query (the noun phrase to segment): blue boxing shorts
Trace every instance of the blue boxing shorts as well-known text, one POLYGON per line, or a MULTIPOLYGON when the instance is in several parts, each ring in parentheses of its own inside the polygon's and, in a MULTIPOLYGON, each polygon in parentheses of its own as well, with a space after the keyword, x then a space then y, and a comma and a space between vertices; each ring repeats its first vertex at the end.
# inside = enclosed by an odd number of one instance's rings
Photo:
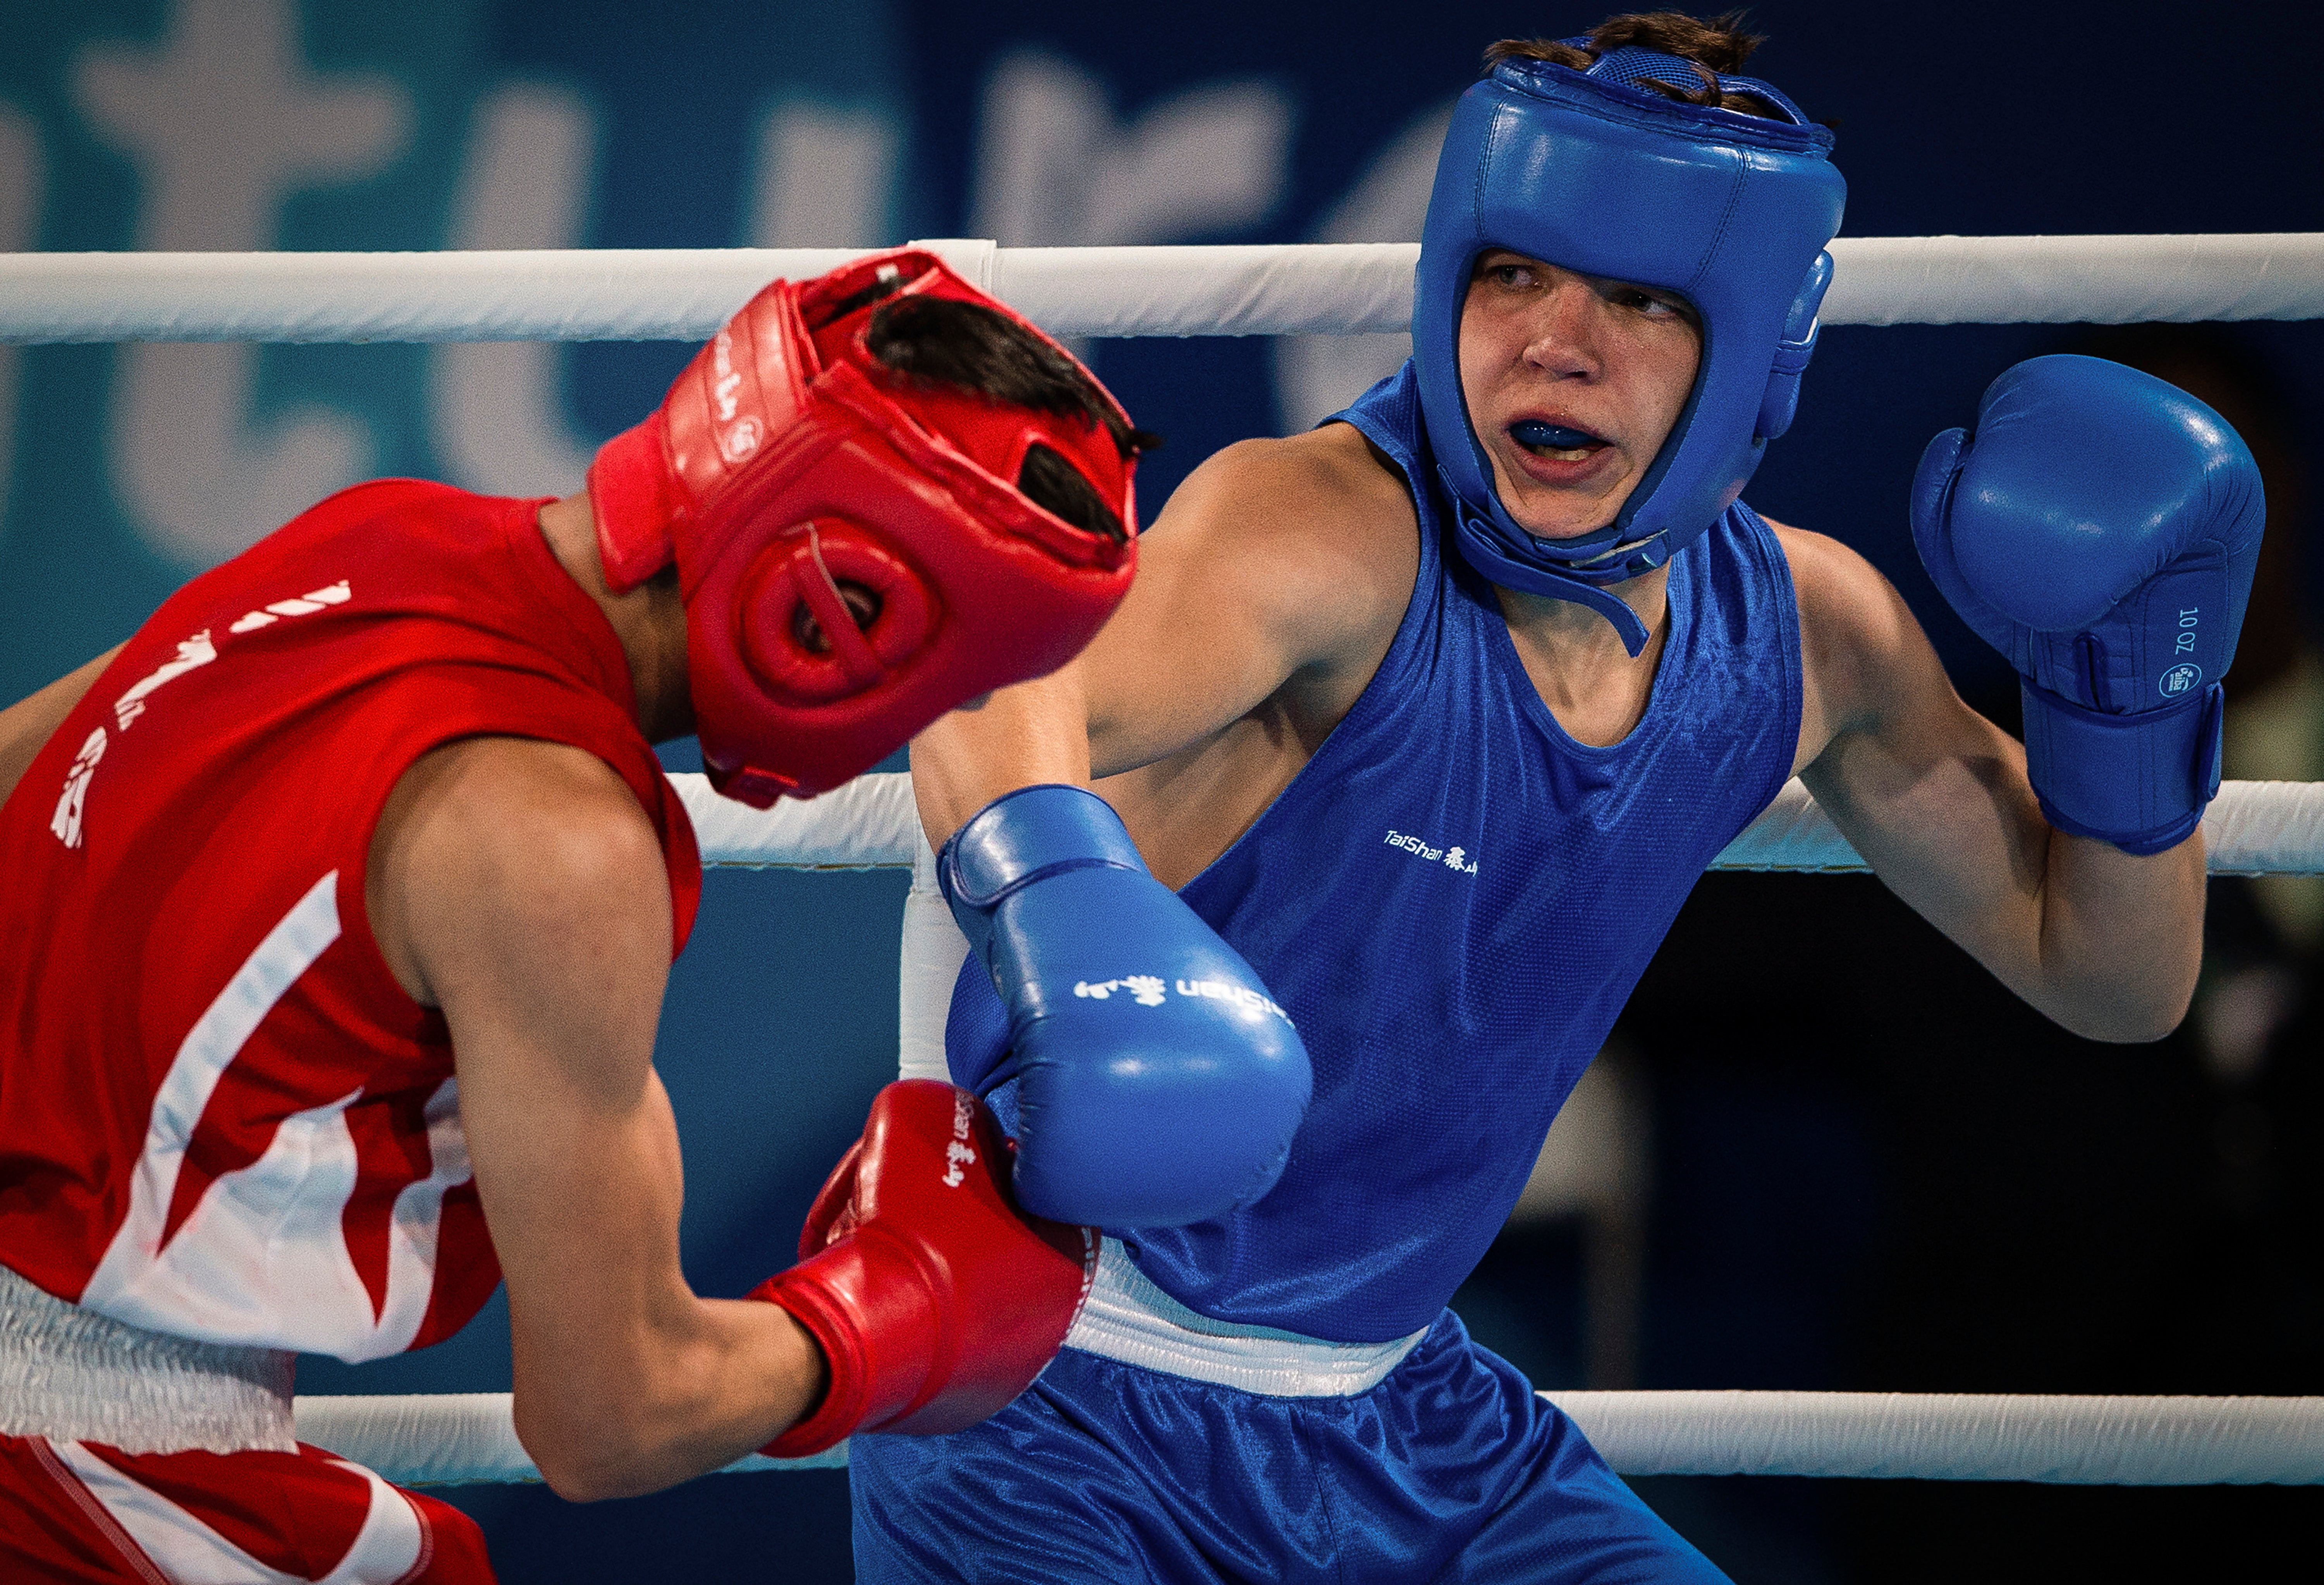
POLYGON ((1056 1360, 1013 1405, 973 1428, 946 1436, 859 1435, 850 1448, 855 1569, 859 1581, 1096 1582, 1160 1581, 1460 1581, 1723 1585, 1726 1577, 1646 1507, 1609 1470, 1574 1425, 1505 1361, 1474 1343, 1449 1310, 1421 1333, 1384 1345, 1340 1345, 1201 1318, 1157 1290, 1108 1239, 1092 1295, 1056 1360))

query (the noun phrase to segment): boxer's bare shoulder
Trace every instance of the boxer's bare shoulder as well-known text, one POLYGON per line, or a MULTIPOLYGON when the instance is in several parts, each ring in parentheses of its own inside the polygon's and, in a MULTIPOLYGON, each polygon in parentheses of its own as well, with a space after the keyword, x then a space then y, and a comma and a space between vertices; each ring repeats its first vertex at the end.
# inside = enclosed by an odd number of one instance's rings
POLYGON ((462 989, 549 987, 583 963, 586 981, 604 993, 634 977, 633 992, 657 1004, 669 954, 670 912, 664 859, 652 824, 618 773, 593 754, 568 745, 528 739, 482 736, 444 746, 421 758, 401 778, 374 829, 365 879, 366 911, 383 957, 405 990, 424 1005, 443 1006, 462 989), (605 979, 617 941, 634 946, 628 974, 605 979))
POLYGON ((1794 768, 1795 775, 1817 760, 1839 735, 1869 727, 1884 711, 1924 702, 1919 696, 1942 679, 1915 619, 1893 585, 1858 552, 1834 538, 1769 521, 1790 567, 1799 613, 1803 696, 1800 742, 1794 768), (1896 697, 1909 683, 1910 701, 1896 697))
POLYGON ((1151 556, 1183 558, 1190 548, 1168 540, 1202 539, 1205 554, 1218 554, 1239 571, 1261 571, 1286 629, 1310 635, 1311 661, 1352 647, 1362 650, 1377 627, 1391 637, 1411 593, 1417 565, 1417 521, 1411 495, 1401 474, 1355 428, 1338 422, 1290 438, 1240 442, 1210 458, 1179 488, 1156 524, 1157 538, 1143 548, 1151 556))
POLYGON ((1294 736, 1321 736, 1351 706, 1387 651, 1410 598, 1419 560, 1416 514, 1401 475, 1351 427, 1333 425, 1298 437, 1241 442, 1209 458, 1180 485, 1140 544, 1140 567, 1130 594, 1085 655, 1091 746, 1099 775, 1112 774, 1196 747, 1259 709, 1283 713, 1294 736))

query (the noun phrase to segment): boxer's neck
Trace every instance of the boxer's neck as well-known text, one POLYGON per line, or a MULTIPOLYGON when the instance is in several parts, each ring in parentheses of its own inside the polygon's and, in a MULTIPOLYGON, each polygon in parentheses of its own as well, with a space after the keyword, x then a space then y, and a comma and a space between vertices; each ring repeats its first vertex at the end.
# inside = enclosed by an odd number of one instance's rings
POLYGON ((553 556, 605 615, 624 651, 633 685, 639 724, 650 742, 660 742, 695 731, 687 679, 686 616, 676 577, 660 575, 619 594, 608 588, 600 558, 595 519, 586 492, 547 504, 539 511, 540 529, 553 556))
POLYGON ((1611 592, 1631 607, 1650 635, 1639 656, 1629 656, 1618 631, 1601 614, 1585 605, 1496 585, 1496 594, 1516 651, 1545 705, 1565 732, 1581 742, 1604 748, 1622 741, 1644 716, 1668 633, 1667 566, 1609 586, 1611 592))

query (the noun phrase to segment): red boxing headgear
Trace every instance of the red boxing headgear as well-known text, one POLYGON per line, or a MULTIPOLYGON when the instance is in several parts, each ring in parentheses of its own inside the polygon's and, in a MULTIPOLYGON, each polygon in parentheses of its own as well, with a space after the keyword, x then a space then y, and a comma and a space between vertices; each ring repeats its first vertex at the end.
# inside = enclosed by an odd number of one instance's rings
POLYGON ((877 309, 917 295, 980 304, 1049 339, 924 252, 907 250, 865 258, 808 282, 775 281, 747 304, 687 365, 656 413, 601 448, 587 475, 605 576, 618 594, 676 562, 686 608, 691 699, 706 767, 717 791, 756 806, 827 790, 862 772, 943 713, 991 689, 1050 673, 1091 640, 1130 586, 1135 562, 1133 470, 1107 426, 1020 407, 890 370, 869 351, 865 334, 877 309), (1014 481, 1035 443, 1061 455, 1121 518, 1121 541, 1073 526, 1027 498, 1014 481), (841 581, 870 593, 868 620, 849 607, 841 581))

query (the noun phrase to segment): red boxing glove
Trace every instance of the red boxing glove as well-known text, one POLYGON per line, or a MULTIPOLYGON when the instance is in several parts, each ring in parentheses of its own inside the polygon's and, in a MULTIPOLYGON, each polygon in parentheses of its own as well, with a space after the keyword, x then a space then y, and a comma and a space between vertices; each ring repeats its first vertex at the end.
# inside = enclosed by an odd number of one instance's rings
POLYGON ((966 1091, 935 1079, 891 1083, 875 1098, 864 1132, 831 1175, 810 1212, 800 1240, 801 1263, 763 1283, 748 1296, 781 1305, 814 1336, 830 1365, 830 1387, 818 1408, 762 1451, 774 1458, 798 1458, 825 1450, 858 1430, 932 1434, 965 1429, 1007 1405, 1054 1358, 1090 1289, 1099 1249, 1097 1230, 1023 1216, 1010 1193, 1009 1142, 990 1110, 966 1091))

